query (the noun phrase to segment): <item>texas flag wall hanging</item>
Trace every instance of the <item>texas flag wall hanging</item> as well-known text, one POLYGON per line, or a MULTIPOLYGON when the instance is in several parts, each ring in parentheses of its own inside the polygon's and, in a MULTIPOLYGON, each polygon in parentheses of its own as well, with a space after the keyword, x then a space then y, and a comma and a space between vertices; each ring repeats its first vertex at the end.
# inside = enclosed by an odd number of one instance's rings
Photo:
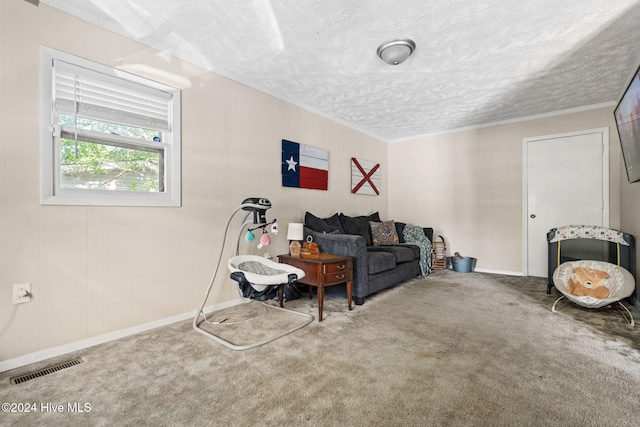
POLYGON ((355 194, 375 195, 379 195, 380 179, 380 164, 356 158, 351 158, 352 180, 352 188, 351 192, 355 194))
POLYGON ((282 185, 285 187, 292 187, 323 190, 328 190, 328 160, 329 152, 323 149, 286 140, 282 140, 282 185))

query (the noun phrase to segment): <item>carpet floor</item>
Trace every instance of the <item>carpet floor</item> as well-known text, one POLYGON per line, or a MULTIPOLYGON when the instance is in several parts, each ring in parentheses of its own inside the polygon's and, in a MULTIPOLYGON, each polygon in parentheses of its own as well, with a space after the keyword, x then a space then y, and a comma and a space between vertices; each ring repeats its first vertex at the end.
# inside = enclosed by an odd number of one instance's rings
MULTIPOLYGON (((323 323, 318 321, 263 347, 241 352, 232 351, 194 331, 188 320, 94 347, 50 361, 0 374, 0 402, 23 403, 22 412, 0 412, 0 425, 174 426, 185 425, 237 426, 634 426, 640 425, 640 324, 633 329, 616 308, 585 309, 568 302, 557 314, 549 310, 559 294, 546 295, 546 279, 443 270, 368 297, 365 304, 348 311, 343 289, 336 287, 326 297, 323 323), (79 356, 83 363, 15 386, 8 379, 40 367, 79 356)), ((222 324, 205 326, 240 343, 278 330, 301 318, 279 314, 254 301, 211 314, 211 321, 226 319, 222 324)), ((302 298, 287 302, 286 307, 317 316, 317 302, 303 293, 302 298)), ((640 319, 637 305, 629 306, 635 318, 640 319)))

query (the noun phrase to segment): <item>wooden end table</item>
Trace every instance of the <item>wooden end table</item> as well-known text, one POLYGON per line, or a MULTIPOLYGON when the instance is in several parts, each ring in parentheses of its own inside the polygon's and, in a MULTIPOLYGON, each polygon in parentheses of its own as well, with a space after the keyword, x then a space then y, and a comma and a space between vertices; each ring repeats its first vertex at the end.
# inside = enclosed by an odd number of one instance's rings
POLYGON ((324 287, 345 283, 347 287, 348 310, 352 310, 352 294, 353 266, 352 257, 343 255, 327 254, 322 253, 314 255, 302 255, 299 257, 293 257, 290 255, 278 255, 279 262, 294 266, 304 271, 306 275, 297 282, 310 286, 310 299, 312 296, 312 287, 317 287, 319 320, 322 321, 324 294, 324 287))

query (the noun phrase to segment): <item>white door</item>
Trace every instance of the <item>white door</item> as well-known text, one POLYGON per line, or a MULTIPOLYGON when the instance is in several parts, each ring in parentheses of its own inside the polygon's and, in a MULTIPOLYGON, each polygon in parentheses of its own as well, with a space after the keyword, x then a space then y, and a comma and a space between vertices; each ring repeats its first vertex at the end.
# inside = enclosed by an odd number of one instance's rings
POLYGON ((608 227, 608 144, 608 128, 534 138, 528 138, 523 141, 524 159, 524 231, 525 247, 524 274, 532 276, 546 277, 548 273, 547 255, 548 251, 546 235, 550 229, 567 225, 594 225, 608 227))

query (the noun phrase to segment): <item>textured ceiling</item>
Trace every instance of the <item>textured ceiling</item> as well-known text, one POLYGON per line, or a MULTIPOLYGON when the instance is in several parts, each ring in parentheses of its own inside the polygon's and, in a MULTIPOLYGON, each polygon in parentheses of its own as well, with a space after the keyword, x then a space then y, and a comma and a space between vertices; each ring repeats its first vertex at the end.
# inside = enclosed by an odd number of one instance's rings
POLYGON ((617 101, 640 61, 640 0, 433 0, 397 0, 381 2, 358 0, 40 0, 49 5, 307 109, 387 141, 609 103, 617 101), (411 38, 417 45, 416 51, 406 62, 392 67, 375 56, 378 45, 393 38, 411 38))

